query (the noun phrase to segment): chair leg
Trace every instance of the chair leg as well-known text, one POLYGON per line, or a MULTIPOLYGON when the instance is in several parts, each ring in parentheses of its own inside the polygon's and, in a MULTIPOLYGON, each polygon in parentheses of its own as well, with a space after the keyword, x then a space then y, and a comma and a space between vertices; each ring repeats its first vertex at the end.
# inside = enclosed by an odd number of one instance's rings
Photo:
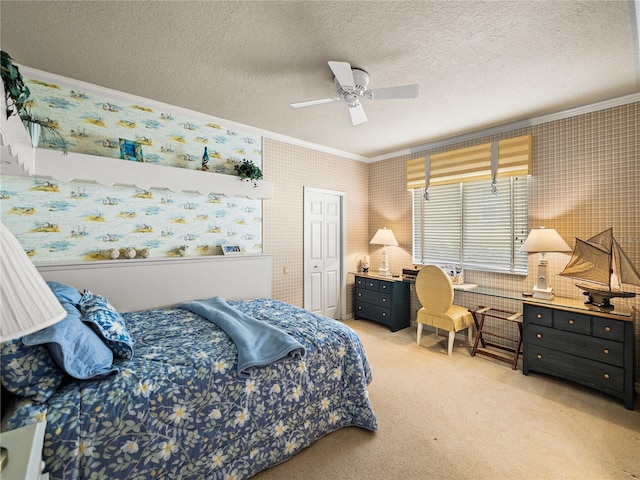
POLYGON ((421 336, 422 335, 423 325, 422 323, 418 323, 417 328, 417 343, 419 346, 420 342, 421 336))
POLYGON ((454 342, 455 334, 457 332, 453 331, 450 331, 448 337, 448 355, 451 356, 452 354, 452 350, 454 342))

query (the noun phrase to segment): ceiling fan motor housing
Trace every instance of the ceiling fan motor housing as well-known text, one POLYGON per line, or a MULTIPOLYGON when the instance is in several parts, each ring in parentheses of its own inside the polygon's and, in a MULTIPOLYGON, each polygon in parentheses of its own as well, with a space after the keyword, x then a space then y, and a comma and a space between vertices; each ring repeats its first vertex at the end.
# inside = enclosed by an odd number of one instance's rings
POLYGON ((356 106, 359 102, 359 97, 363 95, 366 92, 369 81, 369 76, 366 71, 356 68, 352 68, 351 71, 352 71, 355 87, 353 91, 350 89, 345 90, 334 76, 334 81, 338 94, 343 97, 344 101, 350 106, 356 106))

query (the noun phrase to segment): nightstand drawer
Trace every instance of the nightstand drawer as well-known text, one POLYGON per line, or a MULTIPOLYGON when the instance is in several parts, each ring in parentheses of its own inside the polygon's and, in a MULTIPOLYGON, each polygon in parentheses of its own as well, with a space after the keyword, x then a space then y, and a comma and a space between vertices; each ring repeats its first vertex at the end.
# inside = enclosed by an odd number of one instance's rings
POLYGON ((539 346, 532 345, 525 354, 531 369, 582 383, 589 386, 594 386, 609 392, 622 392, 624 388, 624 369, 622 368, 587 359, 539 346))
POLYGON ((591 334, 591 316, 583 315, 561 310, 555 310, 553 317, 553 324, 554 328, 588 335, 591 334))
POLYGON ((542 326, 532 325, 528 331, 528 343, 533 348, 540 346, 565 352, 570 354, 597 361, 613 365, 624 366, 624 349, 622 343, 580 334, 575 334, 568 332, 556 330, 542 326))
POLYGON ((624 339, 624 326, 623 322, 605 318, 593 317, 593 335, 598 337, 622 342, 624 339))
POLYGON ((542 325, 550 327, 553 325, 553 311, 547 308, 543 308, 534 306, 528 306, 526 313, 527 317, 527 321, 533 324, 542 325))
POLYGON ((392 318, 390 309, 381 307, 373 304, 356 301, 355 309, 358 317, 362 317, 382 324, 386 326, 390 326, 392 318))
POLYGON ((377 305, 382 306, 389 306, 390 304, 391 298, 390 294, 386 294, 367 290, 356 289, 356 300, 377 305))
POLYGON ((380 282, 379 280, 371 279, 367 278, 366 280, 365 278, 365 288, 368 290, 375 291, 379 291, 379 286, 380 282))

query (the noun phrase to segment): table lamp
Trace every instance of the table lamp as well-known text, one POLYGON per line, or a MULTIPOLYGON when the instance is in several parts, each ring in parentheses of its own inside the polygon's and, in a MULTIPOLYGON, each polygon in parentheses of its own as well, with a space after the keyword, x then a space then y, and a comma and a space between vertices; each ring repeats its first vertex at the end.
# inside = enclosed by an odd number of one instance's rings
POLYGON ((378 272, 382 275, 387 276, 391 275, 388 263, 388 255, 387 246, 399 246, 399 245, 392 231, 385 227, 378 230, 370 242, 370 244, 377 245, 383 245, 381 264, 378 272))
POLYGON ((543 226, 538 229, 532 229, 520 249, 521 252, 532 253, 540 253, 538 268, 538 272, 536 284, 533 288, 533 297, 546 300, 552 300, 554 296, 552 289, 548 284, 547 277, 547 270, 548 260, 546 257, 546 252, 569 252, 572 250, 555 229, 547 229, 543 226))
MULTIPOLYGON (((0 324, 0 343, 15 339, 47 327, 65 318, 67 313, 37 270, 13 234, 0 222, 0 324)), ((8 460, 8 451, 2 447, 0 451, 0 472, 8 460)))

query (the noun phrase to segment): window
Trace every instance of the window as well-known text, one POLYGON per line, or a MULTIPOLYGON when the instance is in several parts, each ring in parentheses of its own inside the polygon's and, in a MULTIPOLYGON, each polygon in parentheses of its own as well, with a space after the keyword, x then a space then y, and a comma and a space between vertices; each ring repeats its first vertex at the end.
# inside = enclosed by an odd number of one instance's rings
POLYGON ((527 273, 527 253, 518 252, 528 233, 528 176, 498 178, 498 195, 492 195, 490 183, 486 180, 435 186, 429 189, 429 202, 423 199, 423 189, 413 189, 413 262, 420 264, 433 263, 442 265, 457 264, 466 269, 519 273, 527 273))

